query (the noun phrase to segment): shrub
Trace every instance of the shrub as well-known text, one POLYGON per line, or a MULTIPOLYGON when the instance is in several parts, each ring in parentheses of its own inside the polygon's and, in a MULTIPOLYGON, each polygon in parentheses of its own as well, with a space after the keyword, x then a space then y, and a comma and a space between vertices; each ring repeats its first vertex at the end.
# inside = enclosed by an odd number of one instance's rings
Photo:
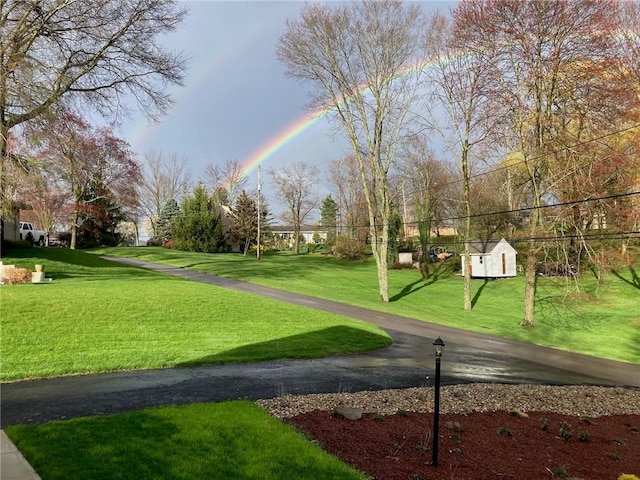
POLYGON ((365 250, 365 246, 363 242, 356 238, 341 235, 336 238, 334 249, 335 256, 342 259, 353 260, 360 259, 364 254, 365 250))
POLYGON ((550 423, 549 419, 545 417, 541 417, 540 420, 540 426, 541 430, 546 431, 548 431, 549 423, 550 423))
POLYGON ((570 424, 566 422, 562 422, 561 425, 559 432, 559 437, 566 441, 567 441, 572 437, 572 433, 571 426, 570 424))
POLYGON ((511 432, 508 428, 504 427, 500 427, 500 428, 498 432, 501 436, 512 437, 512 433, 511 432))
POLYGON ((637 476, 632 474, 624 474, 624 473, 620 475, 617 480, 640 480, 640 477, 637 476))
POLYGON ((16 267, 12 268, 6 268, 5 266, 3 278, 4 284, 9 285, 13 285, 31 283, 32 277, 32 272, 25 268, 16 267))
POLYGON ((390 264, 388 268, 390 270, 392 270, 413 269, 414 268, 412 264, 406 263, 395 262, 395 263, 390 264))
POLYGON ((584 429, 579 429, 577 435, 577 437, 580 442, 584 442, 587 441, 590 436, 590 434, 588 430, 584 429))
POLYGON ((563 478, 567 478, 569 475, 566 466, 562 465, 560 465, 553 468, 552 469, 552 474, 557 477, 563 478))
POLYGON ((162 243, 162 248, 169 249, 178 249, 176 240, 172 239, 170 239, 162 243))

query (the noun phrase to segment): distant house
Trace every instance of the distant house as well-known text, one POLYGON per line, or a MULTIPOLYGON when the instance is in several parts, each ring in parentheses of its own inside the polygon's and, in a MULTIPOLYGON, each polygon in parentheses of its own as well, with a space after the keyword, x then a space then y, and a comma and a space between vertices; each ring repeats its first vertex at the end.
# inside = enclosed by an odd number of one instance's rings
MULTIPOLYGON (((515 277, 517 272, 516 261, 517 251, 503 238, 499 240, 482 240, 470 242, 470 275, 474 278, 500 278, 515 277)), ((462 274, 465 275, 465 254, 462 252, 462 274)))
MULTIPOLYGON (((300 225, 300 235, 304 241, 303 243, 314 243, 314 236, 317 236, 322 244, 327 240, 327 227, 314 225, 300 225)), ((294 231, 292 226, 273 225, 269 227, 270 230, 277 239, 285 244, 290 248, 294 245, 294 231)))

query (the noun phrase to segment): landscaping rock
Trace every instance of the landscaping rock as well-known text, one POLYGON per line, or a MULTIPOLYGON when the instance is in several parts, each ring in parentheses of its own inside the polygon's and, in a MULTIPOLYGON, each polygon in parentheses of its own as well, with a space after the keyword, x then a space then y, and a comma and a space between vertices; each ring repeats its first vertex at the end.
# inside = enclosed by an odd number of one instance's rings
POLYGON ((334 410, 335 414, 345 418, 353 421, 361 419, 364 412, 365 411, 359 408, 345 407, 339 407, 334 410))

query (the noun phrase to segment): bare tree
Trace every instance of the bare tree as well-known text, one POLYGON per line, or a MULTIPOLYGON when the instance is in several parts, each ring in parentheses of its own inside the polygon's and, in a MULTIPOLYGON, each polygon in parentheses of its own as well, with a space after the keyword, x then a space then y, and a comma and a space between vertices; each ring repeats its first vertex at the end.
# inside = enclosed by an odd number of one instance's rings
POLYGON ((0 192, 4 204, 6 200, 4 181, 5 162, 9 160, 6 144, 10 131, 16 126, 40 116, 52 106, 66 99, 74 99, 94 107, 102 114, 117 117, 127 110, 125 99, 130 97, 150 118, 163 113, 172 102, 166 91, 167 84, 181 84, 186 61, 184 54, 167 52, 159 43, 159 38, 176 27, 186 14, 186 9, 174 0, 141 0, 137 1, 107 0, 83 0, 37 1, 3 0, 0 4, 0 192))
POLYGON ((339 229, 339 233, 349 235, 360 240, 364 243, 367 239, 369 230, 368 223, 368 216, 365 199, 360 186, 360 178, 359 167, 356 160, 353 156, 348 156, 342 159, 332 161, 329 165, 328 170, 329 179, 335 189, 340 212, 339 229))
POLYGON ((467 312, 472 308, 471 293, 470 267, 471 215, 472 210, 471 197, 472 154, 475 148, 487 140, 492 132, 493 124, 491 111, 487 106, 489 94, 487 87, 487 78, 488 66, 481 54, 477 54, 455 36, 455 26, 451 20, 439 14, 435 14, 431 21, 429 44, 430 54, 435 66, 430 71, 430 78, 435 87, 426 106, 431 112, 431 119, 445 118, 446 126, 444 130, 431 120, 431 126, 441 133, 452 152, 457 156, 462 175, 463 199, 465 221, 464 230, 464 307, 467 312))
POLYGON ((183 194, 191 189, 191 173, 187 165, 187 159, 176 154, 166 155, 152 151, 145 154, 144 159, 144 165, 141 182, 138 189, 142 215, 148 219, 152 230, 152 236, 156 237, 156 225, 162 209, 166 202, 172 199, 179 202, 183 194))
POLYGON ((422 12, 418 6, 407 6, 400 1, 383 1, 355 3, 348 6, 331 8, 322 4, 307 4, 303 9, 299 20, 288 23, 286 32, 280 40, 276 55, 285 66, 288 75, 311 83, 315 90, 313 108, 330 108, 349 139, 360 170, 360 181, 368 209, 372 250, 376 260, 380 300, 389 302, 387 262, 387 247, 389 239, 389 223, 392 211, 388 180, 388 174, 395 161, 398 143, 405 129, 418 89, 421 69, 415 68, 416 74, 407 75, 408 71, 424 58, 422 37, 426 27, 422 12))
POLYGON ((403 150, 404 163, 403 168, 403 175, 408 192, 403 192, 407 202, 411 205, 413 213, 410 218, 408 213, 404 215, 405 225, 417 224, 420 245, 419 267, 423 278, 429 278, 429 254, 431 233, 444 213, 444 202, 443 189, 448 183, 448 176, 443 164, 436 159, 426 140, 423 136, 414 136, 409 138, 403 150))
POLYGON ((206 178, 205 183, 210 192, 218 198, 219 203, 231 206, 235 204, 239 195, 246 187, 248 179, 242 166, 237 159, 225 161, 222 166, 214 165, 210 164, 206 166, 205 171, 206 178))
POLYGON ((500 113, 504 121, 503 137, 506 148, 522 153, 532 210, 529 220, 529 240, 525 281, 525 299, 522 326, 535 326, 536 265, 540 244, 537 237, 543 230, 542 206, 550 174, 551 152, 555 146, 557 121, 556 110, 564 99, 562 81, 570 82, 572 92, 579 93, 590 79, 583 77, 562 77, 562 72, 570 65, 576 65, 582 62, 598 62, 607 58, 613 50, 617 3, 613 0, 585 0, 577 3, 559 0, 513 2, 508 0, 463 0, 453 12, 456 41, 476 55, 481 55, 485 64, 491 67, 489 92, 492 96, 494 110, 500 113))
POLYGON ((300 253, 300 234, 301 226, 318 203, 318 197, 315 189, 318 183, 319 169, 314 165, 308 164, 305 162, 298 162, 291 166, 278 171, 271 169, 269 173, 274 183, 274 185, 282 200, 288 206, 288 211, 282 215, 284 220, 291 222, 294 232, 294 242, 296 255, 300 253))

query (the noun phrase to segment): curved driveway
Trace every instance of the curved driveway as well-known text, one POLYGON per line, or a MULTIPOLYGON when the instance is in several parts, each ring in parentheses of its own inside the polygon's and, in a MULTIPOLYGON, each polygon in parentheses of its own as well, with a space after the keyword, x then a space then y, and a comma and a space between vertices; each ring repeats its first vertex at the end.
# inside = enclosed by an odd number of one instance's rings
POLYGON ((40 423, 52 420, 91 415, 117 413, 162 405, 220 401, 242 398, 253 400, 291 394, 370 390, 424 386, 432 386, 434 361, 432 343, 437 336, 447 343, 442 362, 442 384, 481 382, 510 383, 619 385, 640 387, 640 365, 616 362, 461 330, 312 297, 277 290, 262 286, 179 268, 130 259, 107 257, 112 260, 193 280, 344 315, 376 324, 389 333, 394 340, 390 348, 360 354, 335 356, 320 359, 271 361, 254 364, 237 364, 135 371, 59 378, 3 384, 1 393, 2 427, 13 424, 40 423))

